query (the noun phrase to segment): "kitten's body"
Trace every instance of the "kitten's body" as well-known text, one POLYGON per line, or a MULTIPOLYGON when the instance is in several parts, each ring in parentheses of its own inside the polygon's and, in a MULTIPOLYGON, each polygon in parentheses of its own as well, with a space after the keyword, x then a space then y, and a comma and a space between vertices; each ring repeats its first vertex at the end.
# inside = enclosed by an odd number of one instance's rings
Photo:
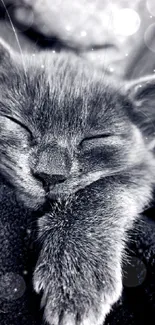
MULTIPOLYGON (((38 220, 38 242, 42 244, 41 250, 33 279, 35 291, 43 293, 42 304, 45 308, 45 318, 49 324, 60 325, 101 325, 110 309, 120 296, 122 287, 121 274, 121 266, 127 230, 132 227, 134 221, 150 200, 154 183, 155 169, 153 155, 150 149, 150 143, 152 139, 146 126, 150 126, 152 122, 145 118, 145 130, 141 129, 142 122, 139 116, 138 105, 143 109, 143 93, 141 89, 140 102, 136 83, 128 88, 124 96, 119 89, 108 83, 104 76, 74 56, 63 54, 55 54, 48 52, 24 57, 24 70, 22 60, 16 55, 9 53, 2 44, 0 48, 1 67, 0 81, 0 170, 3 175, 15 188, 18 200, 22 200, 29 208, 36 209, 43 206, 50 206, 46 214, 38 220), (131 98, 136 95, 136 104, 131 98)), ((144 80, 144 87, 148 84, 144 80)), ((154 80, 149 83, 154 84, 154 80)))

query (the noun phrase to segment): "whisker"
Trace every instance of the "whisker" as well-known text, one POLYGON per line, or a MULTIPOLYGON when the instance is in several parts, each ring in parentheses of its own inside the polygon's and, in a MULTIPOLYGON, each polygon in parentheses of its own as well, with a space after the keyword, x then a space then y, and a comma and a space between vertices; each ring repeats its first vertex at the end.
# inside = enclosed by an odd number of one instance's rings
POLYGON ((26 66, 24 60, 23 52, 20 44, 18 36, 13 23, 11 17, 7 8, 4 2, 4 0, 0 0, 5 10, 10 23, 12 29, 14 33, 15 37, 20 53, 22 59, 23 67, 25 75, 26 77, 27 75, 26 66))

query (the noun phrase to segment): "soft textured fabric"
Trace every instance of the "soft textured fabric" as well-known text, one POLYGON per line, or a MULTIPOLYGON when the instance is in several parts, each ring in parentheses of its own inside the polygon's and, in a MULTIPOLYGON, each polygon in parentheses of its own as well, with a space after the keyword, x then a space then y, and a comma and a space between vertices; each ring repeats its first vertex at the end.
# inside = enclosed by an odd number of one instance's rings
POLYGON ((124 289, 122 297, 118 303, 118 304, 114 306, 113 310, 107 319, 106 325, 143 325, 148 324, 153 325, 155 322, 155 254, 155 209, 153 208, 145 212, 145 213, 140 219, 135 228, 130 234, 130 240, 127 251, 129 255, 131 263, 136 259, 140 262, 142 261, 142 265, 137 272, 134 268, 133 274, 128 273, 128 279, 127 284, 132 284, 133 280, 133 286, 124 286, 124 289), (137 277, 142 277, 140 280, 140 285, 134 286, 137 282, 133 279, 137 277), (146 272, 144 275, 144 271, 146 272))
POLYGON ((33 251, 33 240, 30 240, 31 235, 31 231, 35 224, 31 213, 19 206, 11 188, 10 188, 1 181, 0 184, 0 325, 37 325, 41 323, 37 321, 38 313, 40 309, 39 305, 32 291, 31 281, 32 277, 32 268, 35 263, 33 251))

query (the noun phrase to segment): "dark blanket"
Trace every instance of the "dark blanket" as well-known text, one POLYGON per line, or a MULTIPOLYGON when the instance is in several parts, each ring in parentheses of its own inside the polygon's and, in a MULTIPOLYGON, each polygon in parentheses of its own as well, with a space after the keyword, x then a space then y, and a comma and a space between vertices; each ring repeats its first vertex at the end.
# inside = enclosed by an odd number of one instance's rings
POLYGON ((113 308, 113 310, 107 319, 106 325, 142 325, 146 324, 153 325, 155 324, 155 207, 145 212, 135 226, 135 229, 130 232, 130 241, 127 248, 127 253, 129 257, 130 265, 124 260, 124 282, 124 288, 122 297, 117 304, 113 308))
POLYGON ((33 292, 31 283, 32 275, 32 271, 35 264, 35 253, 33 247, 34 240, 33 239, 32 231, 35 227, 35 217, 31 212, 19 207, 14 195, 13 190, 6 185, 1 185, 5 182, 1 180, 0 184, 0 325, 33 325, 42 324, 38 320, 39 312, 39 306, 38 299, 33 292))
MULTIPOLYGON (((5 184, 4 186, 1 179, 0 192, 0 284, 0 325, 39 325, 43 324, 42 319, 42 314, 40 310, 39 303, 40 298, 33 292, 31 281, 37 254, 35 247, 36 243, 35 237, 36 223, 37 216, 33 213, 22 208, 17 203, 12 189, 5 184)), ((118 303, 113 308, 112 312, 107 318, 106 325, 134 325, 140 325, 147 324, 150 317, 149 325, 155 324, 155 218, 153 221, 154 208, 147 211, 137 224, 134 231, 130 232, 130 243, 128 246, 127 253, 130 264, 124 260, 124 289, 122 297, 118 303)))

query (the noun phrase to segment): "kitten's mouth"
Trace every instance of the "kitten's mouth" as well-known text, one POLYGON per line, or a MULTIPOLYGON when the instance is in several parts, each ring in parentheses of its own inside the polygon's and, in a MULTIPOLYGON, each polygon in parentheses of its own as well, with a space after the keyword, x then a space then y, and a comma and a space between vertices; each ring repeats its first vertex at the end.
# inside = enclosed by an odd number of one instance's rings
POLYGON ((82 175, 79 177, 73 177, 60 184, 56 184, 52 186, 50 186, 49 191, 47 194, 48 201, 49 200, 56 200, 58 199, 65 200, 72 195, 74 195, 76 192, 97 181, 103 177, 107 176, 107 172, 106 174, 105 171, 99 171, 97 172, 91 172, 87 174, 83 175, 82 175))
POLYGON ((106 177, 115 175, 119 173, 120 173, 121 169, 117 169, 119 170, 112 171, 108 170, 92 172, 82 175, 78 177, 73 177, 60 184, 57 184, 50 186, 49 190, 46 196, 48 200, 65 200, 73 195, 80 190, 83 189, 91 184, 92 184, 101 179, 106 177))
POLYGON ((50 186, 50 187, 49 191, 48 191, 46 196, 48 200, 57 200, 59 199, 64 200, 73 193, 76 192, 76 188, 77 184, 75 182, 73 187, 73 183, 69 182, 70 181, 66 181, 62 184, 58 184, 50 186))

